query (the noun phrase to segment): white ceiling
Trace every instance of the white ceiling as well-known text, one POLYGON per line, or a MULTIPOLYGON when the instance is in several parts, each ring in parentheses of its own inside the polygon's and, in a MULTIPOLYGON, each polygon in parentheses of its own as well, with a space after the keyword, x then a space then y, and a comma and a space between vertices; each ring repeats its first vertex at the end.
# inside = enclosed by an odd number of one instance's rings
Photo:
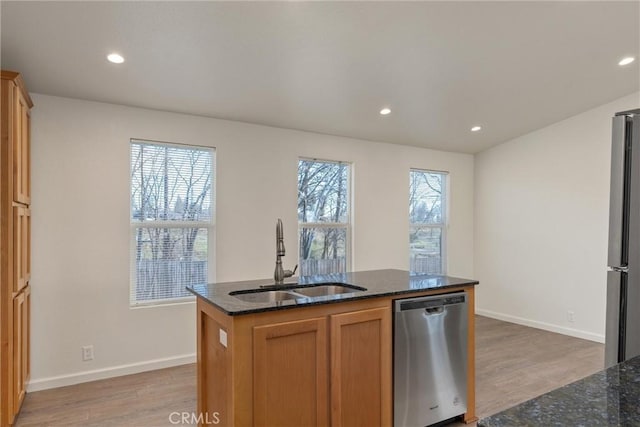
POLYGON ((640 34, 640 2, 182 2, 13 2, 1 1, 1 67, 22 72, 31 92, 166 110, 372 140, 473 153, 639 90, 640 34), (104 57, 113 50, 122 54, 127 61, 119 66, 108 63, 104 57), (619 59, 632 54, 639 59, 625 68, 617 65, 619 59), (394 111, 384 118, 377 113, 385 105, 394 111), (484 128, 480 133, 468 131, 476 123, 484 128))

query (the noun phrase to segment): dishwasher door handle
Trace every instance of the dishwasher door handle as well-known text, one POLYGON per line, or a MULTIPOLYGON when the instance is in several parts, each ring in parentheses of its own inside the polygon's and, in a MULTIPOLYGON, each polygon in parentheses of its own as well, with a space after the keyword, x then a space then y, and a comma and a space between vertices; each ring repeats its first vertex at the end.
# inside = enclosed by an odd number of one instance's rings
POLYGON ((444 312, 444 306, 438 306, 436 307, 431 307, 425 308, 425 311, 427 315, 433 315, 440 314, 444 312))

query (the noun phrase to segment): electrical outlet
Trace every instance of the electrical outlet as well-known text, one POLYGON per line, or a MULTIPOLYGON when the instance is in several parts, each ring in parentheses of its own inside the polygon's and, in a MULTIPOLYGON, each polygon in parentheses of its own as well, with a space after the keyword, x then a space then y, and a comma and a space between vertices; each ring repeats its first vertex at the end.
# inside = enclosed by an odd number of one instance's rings
POLYGON ((87 346, 83 346, 82 349, 82 360, 85 361, 89 361, 94 359, 94 350, 93 345, 89 345, 87 346))
POLYGON ((219 340, 221 344, 225 347, 227 347, 227 332, 222 329, 220 329, 219 332, 219 340))
POLYGON ((567 313, 567 317, 568 321, 572 323, 575 322, 575 313, 572 311, 568 311, 567 313))

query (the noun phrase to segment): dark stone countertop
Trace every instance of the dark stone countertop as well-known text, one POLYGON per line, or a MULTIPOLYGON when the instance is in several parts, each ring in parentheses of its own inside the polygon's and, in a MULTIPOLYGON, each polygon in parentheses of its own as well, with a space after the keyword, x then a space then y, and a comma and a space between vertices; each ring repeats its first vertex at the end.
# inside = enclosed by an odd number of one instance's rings
POLYGON ((311 286, 324 283, 338 283, 361 287, 366 291, 318 297, 294 299, 276 302, 268 302, 260 303, 243 301, 229 294, 229 292, 259 288, 262 285, 274 284, 272 279, 220 283, 196 285, 186 288, 192 293, 210 303, 229 315, 237 315, 292 308, 311 305, 335 303, 383 296, 400 295, 424 291, 468 285, 476 285, 480 282, 474 280, 436 275, 417 274, 401 270, 386 269, 369 271, 325 275, 305 276, 290 279, 290 286, 298 286, 302 285, 311 286))
POLYGON ((477 427, 560 426, 564 427, 579 426, 589 427, 614 426, 640 426, 640 356, 639 356, 545 394, 479 421, 477 427))

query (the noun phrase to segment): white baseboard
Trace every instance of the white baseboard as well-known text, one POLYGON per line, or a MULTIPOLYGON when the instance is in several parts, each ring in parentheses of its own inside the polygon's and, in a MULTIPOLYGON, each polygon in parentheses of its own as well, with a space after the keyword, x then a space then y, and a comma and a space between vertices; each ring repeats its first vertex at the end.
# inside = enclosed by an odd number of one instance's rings
POLYGON ((476 310, 476 314, 495 319, 518 324, 562 334, 601 343, 605 343, 605 339, 604 335, 584 331, 570 328, 563 327, 548 323, 523 318, 478 308, 476 310))
MULTIPOLYGON (((36 379, 32 379, 27 386, 27 391, 32 392, 71 385, 103 379, 177 366, 196 362, 196 354, 189 354, 177 356, 99 369, 65 375, 36 379)), ((560 326, 478 308, 476 314, 500 320, 549 331, 597 342, 604 343, 605 337, 602 335, 560 326)))
POLYGON ((123 365, 104 368, 65 375, 44 378, 32 379, 27 386, 27 392, 32 392, 82 383, 92 381, 160 369, 192 363, 196 362, 196 354, 183 355, 146 361, 123 365))

